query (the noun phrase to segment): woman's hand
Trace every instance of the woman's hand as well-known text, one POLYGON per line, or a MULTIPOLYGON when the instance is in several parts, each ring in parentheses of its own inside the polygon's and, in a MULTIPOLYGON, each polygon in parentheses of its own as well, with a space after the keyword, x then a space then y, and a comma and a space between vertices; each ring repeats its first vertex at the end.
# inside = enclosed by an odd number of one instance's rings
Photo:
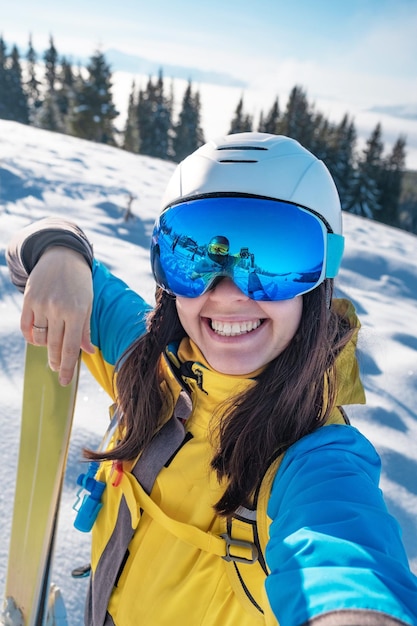
POLYGON ((58 372, 60 383, 65 386, 71 381, 81 348, 90 353, 95 352, 90 340, 90 319, 93 295, 91 270, 83 257, 79 253, 67 248, 56 246, 46 250, 33 269, 27 282, 24 297, 21 321, 21 329, 26 341, 35 345, 46 345, 48 349, 48 358, 51 369, 58 372))

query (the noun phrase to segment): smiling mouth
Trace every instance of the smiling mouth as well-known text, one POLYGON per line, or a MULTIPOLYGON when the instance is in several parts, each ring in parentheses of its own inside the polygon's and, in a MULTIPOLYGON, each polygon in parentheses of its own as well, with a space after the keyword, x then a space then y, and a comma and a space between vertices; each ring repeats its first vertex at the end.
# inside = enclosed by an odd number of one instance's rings
POLYGON ((213 331, 217 334, 221 336, 237 336, 246 334, 251 332, 256 329, 262 324, 263 320, 259 319, 254 320, 239 322, 224 322, 217 320, 210 320, 210 325, 213 331))

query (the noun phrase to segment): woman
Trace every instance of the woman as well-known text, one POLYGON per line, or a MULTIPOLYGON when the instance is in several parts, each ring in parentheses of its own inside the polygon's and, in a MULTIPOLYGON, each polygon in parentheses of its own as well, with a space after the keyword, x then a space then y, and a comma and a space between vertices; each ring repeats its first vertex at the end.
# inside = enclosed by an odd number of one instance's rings
POLYGON ((396 522, 389 515, 378 487, 380 461, 370 443, 349 423, 341 406, 365 401, 354 352, 359 322, 349 301, 332 299, 333 280, 341 262, 343 243, 340 204, 333 181, 323 163, 290 138, 246 132, 208 143, 179 165, 168 186, 152 238, 151 259, 157 286, 154 310, 93 258, 92 248, 79 227, 59 220, 44 220, 19 233, 10 247, 8 258, 13 282, 25 292, 21 326, 27 342, 48 346, 51 367, 59 372, 62 385, 70 381, 80 348, 93 374, 116 401, 118 422, 109 447, 101 452, 86 451, 89 458, 101 462, 94 479, 106 489, 93 517, 81 510, 79 526, 93 526, 91 583, 86 609, 86 624, 126 626, 140 624, 240 625, 263 624, 331 626, 417 624, 417 584, 409 569, 396 522), (213 236, 228 239, 228 256, 250 249, 252 263, 220 264, 206 276, 195 276, 213 236))

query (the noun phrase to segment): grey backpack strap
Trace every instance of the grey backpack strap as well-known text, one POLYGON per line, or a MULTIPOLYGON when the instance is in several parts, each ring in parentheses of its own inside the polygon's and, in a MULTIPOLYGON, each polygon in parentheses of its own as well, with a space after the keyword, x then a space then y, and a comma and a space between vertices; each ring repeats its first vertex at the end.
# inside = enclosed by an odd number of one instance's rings
MULTIPOLYGON (((128 556, 128 546, 134 534, 131 523, 131 516, 124 495, 121 500, 117 521, 110 538, 100 558, 93 576, 90 580, 90 587, 86 604, 85 623, 90 626, 106 626, 112 623, 110 616, 106 614, 111 593, 118 580, 128 556)), ((183 423, 191 413, 192 407, 191 400, 186 392, 182 391, 175 406, 173 415, 161 428, 146 448, 133 468, 132 473, 149 495, 157 476, 162 468, 181 446, 186 439, 186 435, 183 423)))
POLYGON ((187 419, 191 412, 192 408, 191 400, 186 392, 182 391, 175 406, 173 415, 163 426, 154 437, 149 445, 142 454, 132 470, 133 474, 149 496, 157 476, 162 468, 176 452, 183 442, 185 437, 185 432, 183 421, 187 419))

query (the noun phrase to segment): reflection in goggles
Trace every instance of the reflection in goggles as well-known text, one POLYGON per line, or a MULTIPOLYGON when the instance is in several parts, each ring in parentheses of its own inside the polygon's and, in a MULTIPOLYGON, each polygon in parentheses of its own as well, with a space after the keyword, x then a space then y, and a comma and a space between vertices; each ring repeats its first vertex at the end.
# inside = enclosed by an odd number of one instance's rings
MULTIPOLYGON (((280 300, 289 299, 315 288, 325 277, 325 264, 328 234, 322 221, 312 213, 300 207, 284 202, 258 198, 230 196, 226 197, 209 197, 188 201, 171 207, 162 213, 154 229, 151 251, 152 267, 156 281, 162 287, 173 294, 188 297, 197 297, 209 289, 217 278, 224 276, 230 277, 243 292, 254 300, 280 300)), ((330 235, 341 240, 342 236, 330 235)))
POLYGON ((208 252, 214 254, 226 255, 228 253, 229 249, 229 245, 225 244, 218 243, 214 242, 216 243, 210 243, 208 246, 208 252))

